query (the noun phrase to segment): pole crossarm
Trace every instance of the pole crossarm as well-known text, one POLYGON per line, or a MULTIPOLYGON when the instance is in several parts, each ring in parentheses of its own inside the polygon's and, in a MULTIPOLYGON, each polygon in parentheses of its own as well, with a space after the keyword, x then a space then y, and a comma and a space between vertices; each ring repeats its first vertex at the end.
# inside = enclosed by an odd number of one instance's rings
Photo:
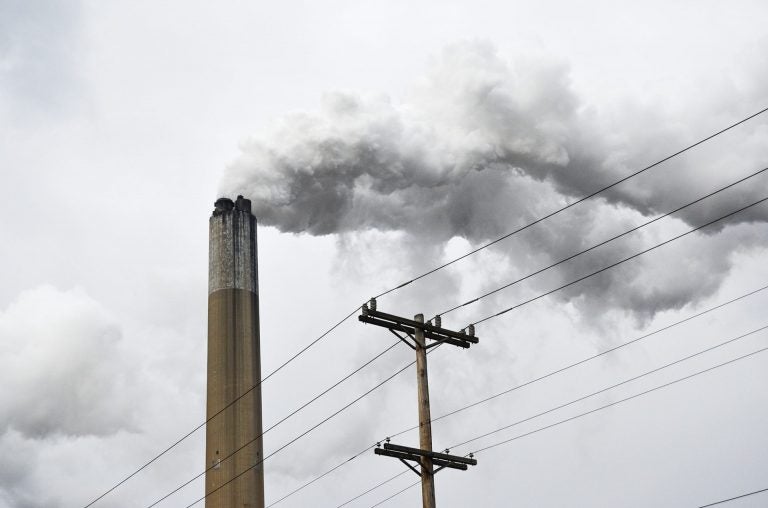
POLYGON ((420 323, 414 320, 409 319, 371 309, 367 306, 363 306, 361 315, 358 318, 361 322, 383 327, 393 331, 399 331, 407 334, 413 338, 417 329, 423 330, 425 339, 430 339, 436 342, 445 343, 464 348, 468 348, 473 344, 477 344, 480 339, 472 334, 468 334, 464 331, 458 332, 427 323, 420 323))
MULTIPOLYGON (((403 461, 415 461, 418 465, 423 457, 431 458, 434 465, 441 469, 446 467, 461 470, 467 470, 469 465, 477 465, 476 459, 452 455, 414 448, 387 443, 385 443, 382 448, 377 448, 374 450, 375 454, 397 458, 403 461)), ((415 468, 407 464, 410 468, 416 472, 415 468)))

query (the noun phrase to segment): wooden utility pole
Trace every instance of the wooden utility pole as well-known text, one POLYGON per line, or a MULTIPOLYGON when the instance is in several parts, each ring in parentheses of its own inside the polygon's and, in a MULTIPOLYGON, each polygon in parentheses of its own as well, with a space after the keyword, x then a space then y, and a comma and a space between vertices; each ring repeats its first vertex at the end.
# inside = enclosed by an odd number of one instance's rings
MULTIPOLYGON (((416 327, 414 337, 416 356, 419 429, 420 449, 425 451, 432 452, 431 414, 429 395, 426 340, 423 329, 416 327)), ((423 508, 435 508, 435 490, 432 458, 424 455, 421 459, 421 471, 423 508)), ((424 324, 423 314, 417 314, 413 319, 418 323, 424 324)))
POLYGON ((386 328, 416 352, 419 430, 420 448, 413 448, 389 443, 389 438, 383 447, 378 447, 373 451, 377 454, 397 458, 413 471, 421 477, 423 508, 436 508, 434 474, 446 467, 454 469, 467 470, 468 466, 477 464, 470 454, 470 458, 434 452, 432 448, 431 416, 428 381, 427 350, 443 343, 465 348, 480 341, 474 336, 474 327, 470 325, 467 331, 456 332, 441 327, 440 316, 436 316, 434 324, 424 322, 423 314, 417 314, 412 320, 377 311, 375 299, 371 299, 367 305, 363 305, 359 321, 386 328), (413 466, 408 461, 414 462, 419 468, 413 466))

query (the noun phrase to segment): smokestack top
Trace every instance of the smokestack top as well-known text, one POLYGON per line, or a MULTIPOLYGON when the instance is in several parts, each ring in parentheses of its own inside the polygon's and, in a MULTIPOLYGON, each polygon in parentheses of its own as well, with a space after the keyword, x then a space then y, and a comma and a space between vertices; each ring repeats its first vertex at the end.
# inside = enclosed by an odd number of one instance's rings
POLYGON ((221 197, 215 201, 215 208, 212 215, 216 216, 230 212, 234 209, 251 214, 251 201, 245 198, 241 195, 238 195, 236 201, 226 197, 221 197))
POLYGON ((222 289, 244 289, 258 294, 256 239, 256 219, 251 212, 251 201, 240 195, 235 201, 225 197, 215 200, 215 208, 209 222, 210 231, 209 252, 209 294, 222 289))
POLYGON ((242 195, 238 195, 235 203, 235 207, 239 210, 251 213, 251 202, 249 199, 245 199, 242 195))

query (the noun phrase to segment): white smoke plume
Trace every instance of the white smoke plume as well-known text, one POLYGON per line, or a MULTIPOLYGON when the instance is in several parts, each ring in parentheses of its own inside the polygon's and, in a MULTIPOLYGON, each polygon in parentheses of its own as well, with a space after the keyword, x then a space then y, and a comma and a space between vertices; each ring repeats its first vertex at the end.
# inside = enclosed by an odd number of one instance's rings
MULTIPOLYGON (((323 235, 375 230, 404 232, 408 238, 418 237, 440 247, 458 236, 476 246, 510 231, 646 165, 757 109, 758 85, 742 85, 740 107, 689 126, 672 120, 663 110, 624 104, 620 110, 599 109, 581 100, 571 86, 568 67, 560 62, 521 60, 508 63, 488 44, 470 43, 448 47, 407 100, 396 104, 386 97, 338 93, 326 94, 321 112, 287 115, 269 137, 244 143, 241 154, 230 166, 220 189, 224 195, 244 194, 252 199, 259 222, 289 232, 323 235)), ((520 243, 496 245, 523 272, 564 257, 644 220, 645 216, 665 212, 768 164, 768 124, 759 118, 724 139, 730 146, 714 145, 674 160, 526 233, 520 243)), ((701 250, 678 248, 691 281, 706 273, 705 283, 667 284, 647 281, 648 269, 661 275, 662 269, 642 262, 571 289, 567 298, 588 297, 576 303, 592 308, 596 301, 644 316, 682 305, 714 291, 730 267, 729 254, 757 242, 755 233, 740 229, 736 245, 718 233, 724 226, 710 229, 714 244, 701 250), (604 292, 618 284, 623 290, 613 295, 604 292)), ((757 180, 683 212, 663 230, 680 230, 680 219, 693 227, 763 197, 766 179, 757 180)), ((645 232, 560 268, 558 279, 565 281, 667 238, 663 233, 645 232)), ((727 222, 766 222, 768 208, 761 205, 727 222)))

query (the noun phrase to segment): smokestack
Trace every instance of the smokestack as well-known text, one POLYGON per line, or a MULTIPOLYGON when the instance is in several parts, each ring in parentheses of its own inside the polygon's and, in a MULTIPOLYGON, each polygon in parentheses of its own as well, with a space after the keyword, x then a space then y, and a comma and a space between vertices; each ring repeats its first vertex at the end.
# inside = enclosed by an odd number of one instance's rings
MULTIPOLYGON (((260 360, 259 311, 256 228, 256 218, 251 214, 251 201, 239 195, 235 202, 227 198, 218 198, 210 220, 209 261, 208 341, 207 415, 209 419, 228 404, 261 381, 260 360)), ((213 468, 206 473, 206 494, 222 487, 206 499, 205 508, 264 507, 263 446, 261 437, 225 461, 228 456, 262 433, 261 389, 260 385, 207 424, 206 433, 206 465, 213 468), (245 474, 225 486, 221 486, 246 470, 245 474)))

